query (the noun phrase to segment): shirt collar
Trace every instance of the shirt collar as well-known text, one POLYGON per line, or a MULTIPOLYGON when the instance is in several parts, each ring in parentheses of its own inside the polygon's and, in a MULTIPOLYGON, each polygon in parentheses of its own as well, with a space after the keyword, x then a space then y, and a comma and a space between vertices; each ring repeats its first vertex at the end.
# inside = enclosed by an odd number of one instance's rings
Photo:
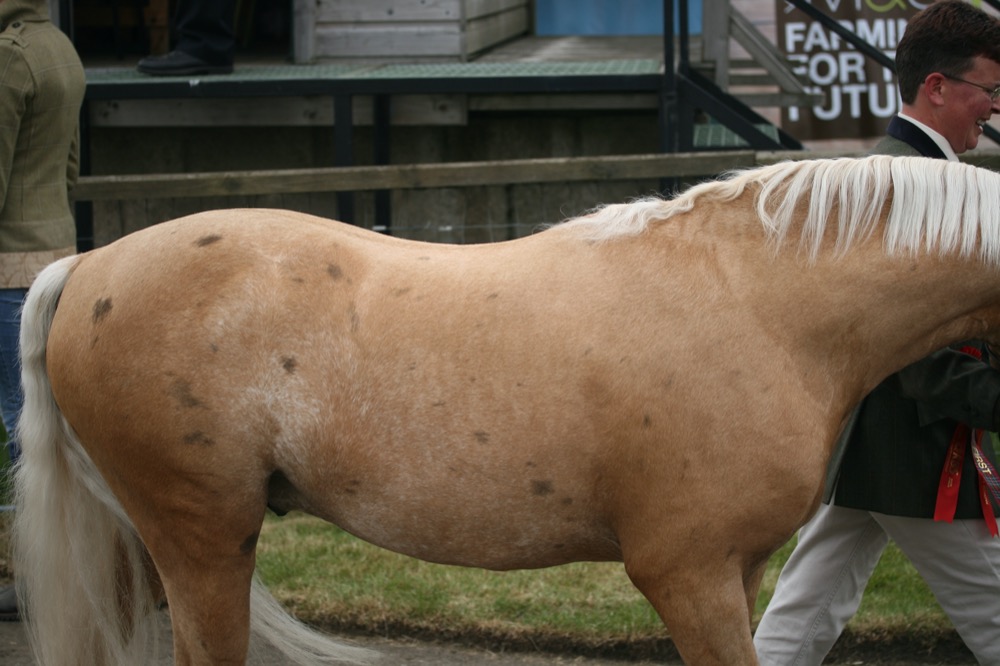
POLYGON ((959 158, 946 139, 938 132, 919 121, 907 115, 902 111, 897 114, 900 118, 904 119, 917 127, 933 140, 938 147, 942 150, 948 160, 953 161, 959 161, 959 158))

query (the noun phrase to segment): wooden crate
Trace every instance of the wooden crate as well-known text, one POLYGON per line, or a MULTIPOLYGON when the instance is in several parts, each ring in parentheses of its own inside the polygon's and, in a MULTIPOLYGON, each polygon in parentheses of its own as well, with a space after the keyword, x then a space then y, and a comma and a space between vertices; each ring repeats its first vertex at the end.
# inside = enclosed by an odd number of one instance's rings
POLYGON ((319 0, 312 15, 313 31, 312 58, 317 60, 346 59, 380 62, 401 62, 466 61, 485 50, 528 32, 530 21, 529 0, 319 0))

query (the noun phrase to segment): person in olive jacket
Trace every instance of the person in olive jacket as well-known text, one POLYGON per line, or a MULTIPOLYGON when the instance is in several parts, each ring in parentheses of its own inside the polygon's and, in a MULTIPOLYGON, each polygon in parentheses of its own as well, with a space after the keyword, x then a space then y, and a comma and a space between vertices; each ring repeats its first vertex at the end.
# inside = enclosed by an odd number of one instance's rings
MULTIPOLYGON (((983 664, 1000 664, 1000 539, 994 538, 996 503, 977 471, 974 459, 980 455, 996 467, 989 430, 1000 430, 1000 372, 987 363, 988 351, 979 343, 972 341, 936 352, 886 379, 860 404, 838 445, 827 486, 827 501, 800 531, 798 543, 781 573, 773 597, 754 635, 760 664, 820 664, 858 608, 867 582, 890 538, 917 568, 975 657, 983 664)), ((931 5, 911 19, 897 50, 898 81, 903 111, 890 122, 886 136, 872 151, 877 154, 914 155, 951 160, 977 145, 984 123, 1000 110, 1000 21, 963 2, 949 0, 931 5)))
MULTIPOLYGON (((18 355, 18 342, 21 304, 35 275, 50 262, 76 252, 76 233, 68 193, 78 174, 79 115, 85 89, 84 68, 70 40, 49 21, 47 0, 0 0, 0 409, 8 439, 8 455, 15 461, 19 453, 13 431, 22 401, 18 355)), ((18 619, 14 587, 0 588, 0 620, 18 619)))

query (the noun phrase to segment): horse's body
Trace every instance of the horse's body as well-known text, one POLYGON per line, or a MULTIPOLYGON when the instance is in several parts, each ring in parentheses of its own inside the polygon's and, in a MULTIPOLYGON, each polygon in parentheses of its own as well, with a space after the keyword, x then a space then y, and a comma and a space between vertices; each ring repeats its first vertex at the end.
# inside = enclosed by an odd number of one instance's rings
MULTIPOLYGON (((541 567, 579 560, 619 560, 665 621, 682 656, 691 663, 754 663, 749 616, 765 561, 815 509, 833 442, 852 406, 889 373, 954 340, 987 335, 997 320, 997 272, 951 250, 889 256, 881 240, 887 213, 871 202, 941 192, 945 184, 983 207, 971 217, 1000 225, 1000 177, 959 165, 883 157, 860 161, 783 165, 726 183, 703 186, 673 202, 644 202, 612 208, 517 241, 468 248, 405 242, 291 212, 219 210, 160 225, 47 269, 32 288, 21 329, 27 401, 21 427, 24 461, 17 474, 19 566, 41 655, 53 663, 131 660, 122 649, 163 586, 170 604, 178 663, 225 663, 245 660, 255 544, 265 510, 304 509, 378 545, 430 561, 498 569, 541 567), (754 204, 758 183, 781 183, 780 173, 801 176, 802 192, 783 184, 768 201, 787 200, 790 219, 768 222, 807 237, 809 252, 771 243, 754 204), (863 228, 844 232, 803 224, 809 199, 822 225, 829 216, 815 183, 828 186, 833 210, 863 228), (883 179, 892 164, 896 184, 883 179)), ((900 212, 905 226, 940 222, 955 206, 953 201, 928 212, 900 212)), ((995 254, 1000 232, 985 228, 980 246, 974 220, 965 222, 973 249, 995 254)), ((280 615, 256 625, 281 625, 280 615)))

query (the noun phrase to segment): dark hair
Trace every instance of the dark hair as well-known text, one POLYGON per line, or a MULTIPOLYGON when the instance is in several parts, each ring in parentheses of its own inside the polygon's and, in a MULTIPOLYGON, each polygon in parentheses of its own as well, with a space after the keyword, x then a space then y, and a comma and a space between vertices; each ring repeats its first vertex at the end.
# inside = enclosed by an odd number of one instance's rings
POLYGON ((961 0, 944 0, 931 5, 918 13, 909 21, 904 34, 897 47, 896 55, 897 75, 900 95, 904 103, 911 104, 915 101, 918 90, 929 74, 937 72, 959 76, 971 68, 975 57, 981 56, 1000 63, 1000 20, 993 17, 961 0))

